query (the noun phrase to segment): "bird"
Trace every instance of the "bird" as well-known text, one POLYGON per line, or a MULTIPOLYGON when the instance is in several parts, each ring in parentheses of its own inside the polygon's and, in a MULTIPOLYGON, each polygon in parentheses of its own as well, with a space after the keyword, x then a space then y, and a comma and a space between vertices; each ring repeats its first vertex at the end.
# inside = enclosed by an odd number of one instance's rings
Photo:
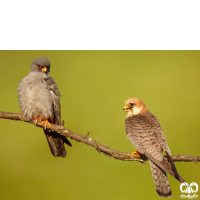
POLYGON ((46 57, 41 57, 34 59, 31 63, 31 71, 26 77, 22 79, 18 86, 18 96, 19 106, 21 110, 24 117, 35 122, 35 126, 40 121, 44 128, 43 129, 51 152, 54 157, 66 157, 66 150, 64 144, 65 143, 70 146, 72 146, 68 139, 56 132, 52 131, 51 132, 47 130, 47 125, 50 129, 51 124, 61 125, 61 108, 60 103, 61 95, 57 85, 53 78, 49 76, 50 70, 50 60, 46 57))
POLYGON ((137 150, 130 155, 138 154, 141 159, 142 155, 148 158, 150 165, 154 182, 156 187, 156 191, 159 196, 169 198, 171 197, 172 193, 166 172, 174 177, 183 184, 185 181, 177 171, 176 167, 173 161, 164 133, 158 120, 148 109, 145 105, 140 99, 136 98, 129 98, 125 103, 123 109, 127 114, 125 121, 125 129, 127 137, 133 144, 137 150), (163 154, 164 150, 166 153, 166 158, 163 154))

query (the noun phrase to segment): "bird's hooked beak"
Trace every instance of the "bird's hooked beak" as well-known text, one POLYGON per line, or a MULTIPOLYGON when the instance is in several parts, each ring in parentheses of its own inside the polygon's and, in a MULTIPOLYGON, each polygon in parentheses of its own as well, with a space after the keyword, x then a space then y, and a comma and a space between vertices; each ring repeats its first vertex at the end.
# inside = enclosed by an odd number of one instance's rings
POLYGON ((36 65, 44 72, 48 71, 47 70, 47 67, 43 67, 40 65, 36 65))
POLYGON ((42 71, 45 72, 47 71, 47 67, 45 67, 41 68, 42 71))
POLYGON ((128 112, 129 108, 130 110, 129 106, 125 105, 124 104, 123 110, 124 112, 128 112))

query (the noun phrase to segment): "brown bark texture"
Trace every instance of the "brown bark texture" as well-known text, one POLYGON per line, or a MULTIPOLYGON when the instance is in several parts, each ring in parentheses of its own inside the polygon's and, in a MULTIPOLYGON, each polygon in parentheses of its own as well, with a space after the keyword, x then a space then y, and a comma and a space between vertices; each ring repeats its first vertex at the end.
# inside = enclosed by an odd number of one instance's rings
MULTIPOLYGON (((89 132, 85 135, 81 135, 74 132, 70 130, 67 130, 64 126, 64 122, 63 120, 63 125, 59 125, 51 124, 51 128, 47 127, 47 130, 51 131, 55 131, 60 134, 75 141, 84 143, 94 148, 100 153, 102 153, 107 156, 111 158, 112 158, 125 161, 138 161, 142 163, 145 163, 147 159, 145 156, 141 156, 143 157, 141 158, 136 154, 135 153, 133 157, 130 153, 120 152, 116 150, 111 149, 108 145, 104 145, 89 137, 89 132)), ((35 123, 36 122, 27 120, 22 114, 18 113, 12 113, 4 112, 0 111, 0 118, 27 122, 35 125, 35 123)), ((182 155, 178 154, 176 155, 172 155, 172 158, 174 162, 192 162, 196 163, 200 162, 200 156, 196 156, 182 155)), ((44 127, 40 125, 40 122, 38 122, 37 127, 44 128, 44 127)))

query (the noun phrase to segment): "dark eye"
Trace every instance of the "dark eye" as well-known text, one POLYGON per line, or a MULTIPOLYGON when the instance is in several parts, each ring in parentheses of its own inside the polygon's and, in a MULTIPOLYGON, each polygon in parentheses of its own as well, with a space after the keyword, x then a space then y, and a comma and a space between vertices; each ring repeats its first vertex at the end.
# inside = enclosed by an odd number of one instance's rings
POLYGON ((41 68, 41 65, 36 65, 40 68, 41 68))
POLYGON ((134 103, 129 103, 129 107, 133 107, 134 103))

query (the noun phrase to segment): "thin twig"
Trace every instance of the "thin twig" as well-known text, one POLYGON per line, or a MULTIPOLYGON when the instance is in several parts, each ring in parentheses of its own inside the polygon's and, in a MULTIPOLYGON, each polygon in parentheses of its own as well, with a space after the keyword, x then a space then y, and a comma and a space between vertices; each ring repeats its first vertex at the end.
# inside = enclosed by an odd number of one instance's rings
MULTIPOLYGON (((59 125, 51 124, 51 128, 46 128, 51 131, 55 131, 68 138, 75 140, 75 141, 84 143, 93 147, 100 153, 102 153, 107 156, 111 158, 111 157, 115 159, 126 161, 138 161, 142 163, 145 163, 147 159, 143 156, 141 160, 136 153, 134 156, 131 156, 131 153, 120 152, 112 149, 107 145, 104 145, 89 137, 89 131, 86 136, 81 135, 69 130, 65 129, 65 127, 61 125, 59 125)), ((30 121, 23 117, 23 115, 18 113, 12 113, 4 112, 0 111, 0 118, 5 119, 15 120, 27 122, 33 124, 34 124, 34 121, 30 121)), ((172 155, 172 157, 173 161, 182 162, 192 162, 196 163, 200 162, 200 156, 195 156, 183 155, 177 154, 179 155, 172 155)), ((44 127, 40 125, 39 121, 37 127, 42 128, 44 127)))

